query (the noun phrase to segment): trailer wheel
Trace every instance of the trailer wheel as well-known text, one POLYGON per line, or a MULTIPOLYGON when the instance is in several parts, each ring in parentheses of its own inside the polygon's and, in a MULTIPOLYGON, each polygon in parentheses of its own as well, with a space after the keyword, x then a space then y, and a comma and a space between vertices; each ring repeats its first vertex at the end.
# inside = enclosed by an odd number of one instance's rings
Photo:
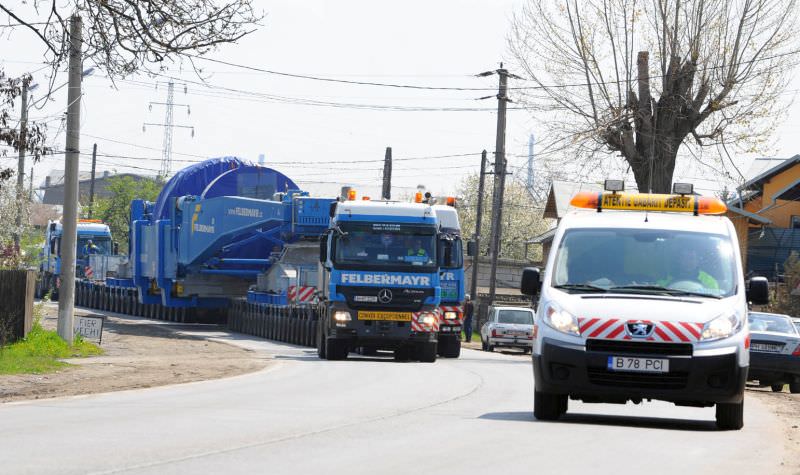
POLYGON ((326 349, 325 347, 326 339, 323 334, 322 325, 318 325, 318 331, 317 329, 316 339, 317 353, 320 359, 326 359, 326 349))
POLYGON ((326 338, 325 344, 326 360, 343 360, 347 358, 349 353, 348 348, 347 341, 341 339, 331 338, 326 338))
POLYGON ((436 361, 437 357, 437 342, 427 342, 419 345, 416 349, 416 353, 417 359, 421 362, 428 363, 432 363, 436 361))

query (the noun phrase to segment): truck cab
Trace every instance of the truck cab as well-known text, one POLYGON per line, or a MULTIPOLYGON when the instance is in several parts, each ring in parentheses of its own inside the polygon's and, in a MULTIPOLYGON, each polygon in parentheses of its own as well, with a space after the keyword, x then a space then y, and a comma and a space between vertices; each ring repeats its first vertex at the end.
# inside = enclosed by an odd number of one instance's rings
POLYGON ((520 290, 525 294, 538 296, 532 353, 535 386, 534 414, 538 419, 555 420, 567 411, 569 399, 603 403, 623 403, 655 399, 696 407, 716 406, 716 422, 720 429, 740 429, 743 424, 743 396, 749 361, 749 335, 746 323, 748 302, 766 303, 766 281, 753 278, 746 288, 736 232, 730 220, 721 215, 727 207, 717 198, 694 196, 690 186, 676 189, 673 195, 631 194, 621 192, 624 187, 611 182, 606 193, 581 192, 572 199, 573 210, 559 224, 543 276, 538 269, 525 269, 520 290))
POLYGON ((331 205, 331 225, 320 239, 320 285, 322 292, 317 348, 321 358, 332 360, 345 359, 350 351, 360 348, 369 353, 379 350, 392 350, 398 360, 416 359, 426 362, 435 362, 437 354, 437 337, 441 296, 437 241, 439 220, 429 204, 385 201, 345 200, 331 205))
POLYGON ((437 204, 432 206, 439 222, 439 236, 438 234, 441 295, 440 318, 438 345, 439 355, 450 358, 459 358, 461 348, 460 335, 463 325, 463 304, 465 296, 465 283, 463 249, 460 224, 454 198, 447 198, 446 205, 437 204))
MULTIPOLYGON (((76 277, 84 277, 88 269, 90 255, 111 255, 113 251, 112 235, 109 226, 98 220, 79 220, 77 227, 76 262, 76 277), (90 240, 93 246, 88 246, 90 240)), ((61 245, 63 230, 62 223, 58 221, 50 221, 45 231, 45 241, 42 247, 40 269, 41 276, 37 293, 41 297, 48 291, 52 291, 54 299, 57 295, 58 277, 61 271, 61 245)))

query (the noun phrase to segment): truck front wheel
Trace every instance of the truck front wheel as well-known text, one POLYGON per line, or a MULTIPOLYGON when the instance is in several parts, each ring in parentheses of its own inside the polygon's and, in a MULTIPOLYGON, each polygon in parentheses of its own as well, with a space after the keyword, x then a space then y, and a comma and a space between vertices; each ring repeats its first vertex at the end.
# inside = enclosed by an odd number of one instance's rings
POLYGON ((420 344, 416 349, 417 359, 421 362, 428 363, 432 363, 436 361, 437 357, 437 342, 428 342, 420 344))
POLYGON ((326 338, 325 344, 326 360, 343 360, 348 357, 349 349, 347 343, 347 341, 339 339, 333 338, 326 338))
POLYGON ((740 430, 743 426, 743 401, 738 403, 720 403, 716 404, 716 424, 719 429, 724 430, 740 430))
POLYGON ((446 358, 458 358, 460 355, 461 343, 457 336, 453 335, 446 336, 439 336, 438 349, 439 355, 446 358))

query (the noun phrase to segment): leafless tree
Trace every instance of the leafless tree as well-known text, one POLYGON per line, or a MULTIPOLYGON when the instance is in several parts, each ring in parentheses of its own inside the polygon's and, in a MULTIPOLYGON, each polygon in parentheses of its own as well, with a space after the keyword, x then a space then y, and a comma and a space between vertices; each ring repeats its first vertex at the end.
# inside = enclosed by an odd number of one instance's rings
MULTIPOLYGON (((52 91, 58 72, 63 70, 68 57, 69 41, 69 17, 76 13, 83 19, 83 58, 85 67, 97 67, 113 79, 130 75, 138 71, 159 72, 171 64, 183 60, 194 66, 193 59, 206 54, 220 44, 233 43, 252 32, 252 28, 262 19, 262 15, 254 10, 251 0, 30 0, 26 2, 0 1, 0 12, 5 13, 7 23, 0 25, 5 29, 17 29, 28 32, 40 42, 44 50, 43 61, 53 66, 47 95, 52 91)), ((8 125, 9 117, 8 112, 20 90, 23 78, 7 78, 0 73, 0 141, 18 149, 18 131, 8 125)), ((43 130, 34 123, 28 126, 29 148, 36 160, 46 150, 43 146, 43 130)), ((8 178, 10 171, 6 170, 0 178, 8 178)))
POLYGON ((568 143, 575 159, 590 163, 614 152, 627 162, 641 191, 669 192, 679 151, 695 158, 710 152, 720 166, 735 151, 754 152, 769 142, 770 134, 790 103, 785 94, 788 77, 799 56, 796 42, 797 4, 795 0, 565 0, 529 0, 513 18, 509 42, 511 53, 532 82, 518 92, 525 104, 545 118, 551 140, 568 143))

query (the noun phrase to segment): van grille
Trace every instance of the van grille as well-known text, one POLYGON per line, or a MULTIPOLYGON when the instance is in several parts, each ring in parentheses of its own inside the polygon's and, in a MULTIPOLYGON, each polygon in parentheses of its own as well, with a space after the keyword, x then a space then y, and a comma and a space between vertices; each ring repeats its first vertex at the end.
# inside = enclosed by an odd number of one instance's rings
POLYGON ((592 351, 612 353, 616 355, 650 355, 673 356, 691 356, 693 352, 692 344, 684 343, 640 342, 642 341, 618 340, 588 339, 586 343, 586 347, 587 351, 592 351))

